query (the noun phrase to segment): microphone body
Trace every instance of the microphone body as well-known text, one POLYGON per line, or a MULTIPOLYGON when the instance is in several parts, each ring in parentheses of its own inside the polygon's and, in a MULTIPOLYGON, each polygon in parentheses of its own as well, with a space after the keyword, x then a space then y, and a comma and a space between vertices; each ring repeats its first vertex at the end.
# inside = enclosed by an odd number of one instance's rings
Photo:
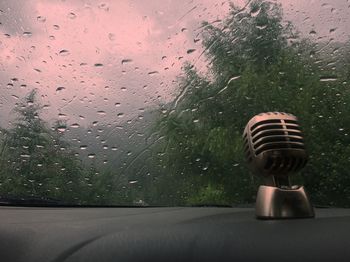
POLYGON ((291 114, 280 112, 267 112, 255 116, 249 121, 244 130, 243 136, 244 146, 244 152, 248 162, 255 174, 265 178, 265 185, 260 186, 257 197, 256 213, 258 218, 271 218, 314 217, 313 209, 302 186, 292 186, 289 175, 293 174, 299 171, 306 165, 308 158, 305 148, 303 136, 297 118, 291 114))

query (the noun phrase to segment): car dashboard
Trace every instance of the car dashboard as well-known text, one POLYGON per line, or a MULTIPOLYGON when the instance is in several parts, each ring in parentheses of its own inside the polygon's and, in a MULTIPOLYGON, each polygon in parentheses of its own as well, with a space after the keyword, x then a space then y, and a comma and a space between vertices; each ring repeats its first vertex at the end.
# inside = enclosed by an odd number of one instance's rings
POLYGON ((296 261, 350 261, 350 209, 320 208, 316 210, 316 218, 310 219, 256 220, 253 208, 194 207, 152 208, 72 208, 0 207, 1 220, 0 229, 0 253, 1 261, 115 261, 296 261))

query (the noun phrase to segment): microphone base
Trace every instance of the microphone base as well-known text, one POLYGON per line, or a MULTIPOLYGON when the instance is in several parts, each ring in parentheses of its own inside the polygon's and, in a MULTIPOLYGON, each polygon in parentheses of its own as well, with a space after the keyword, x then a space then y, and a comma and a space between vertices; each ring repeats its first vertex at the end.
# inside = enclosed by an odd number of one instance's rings
POLYGON ((256 217, 259 219, 280 219, 303 218, 311 218, 315 216, 313 208, 305 191, 303 186, 295 188, 287 189, 283 189, 278 187, 270 186, 265 186, 260 186, 257 194, 256 207, 256 217))

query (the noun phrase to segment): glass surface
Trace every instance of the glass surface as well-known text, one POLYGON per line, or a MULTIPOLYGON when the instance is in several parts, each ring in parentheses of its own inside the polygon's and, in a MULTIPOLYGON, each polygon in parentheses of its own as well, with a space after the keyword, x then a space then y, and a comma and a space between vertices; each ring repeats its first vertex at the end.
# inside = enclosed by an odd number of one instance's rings
POLYGON ((249 171, 243 152, 242 132, 249 119, 260 112, 277 111, 293 113, 299 118, 305 138, 309 159, 307 166, 298 174, 292 176, 293 184, 304 184, 315 205, 350 206, 350 137, 350 41, 350 3, 346 1, 281 1, 143 0, 93 1, 85 0, 63 1, 1 1, 0 7, 0 196, 23 198, 31 197, 64 201, 64 203, 108 205, 242 205, 254 203, 257 187, 261 181, 249 171))

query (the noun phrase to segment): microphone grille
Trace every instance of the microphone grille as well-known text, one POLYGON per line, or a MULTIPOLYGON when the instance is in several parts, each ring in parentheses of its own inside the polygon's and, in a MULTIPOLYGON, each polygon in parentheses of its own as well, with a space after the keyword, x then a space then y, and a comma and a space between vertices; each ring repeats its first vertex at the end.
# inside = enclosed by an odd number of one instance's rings
POLYGON ((244 131, 243 137, 244 143, 244 152, 249 163, 260 173, 264 175, 283 175, 292 172, 296 172, 305 166, 307 159, 303 137, 297 118, 291 114, 280 112, 269 112, 254 116, 248 123, 244 131))

